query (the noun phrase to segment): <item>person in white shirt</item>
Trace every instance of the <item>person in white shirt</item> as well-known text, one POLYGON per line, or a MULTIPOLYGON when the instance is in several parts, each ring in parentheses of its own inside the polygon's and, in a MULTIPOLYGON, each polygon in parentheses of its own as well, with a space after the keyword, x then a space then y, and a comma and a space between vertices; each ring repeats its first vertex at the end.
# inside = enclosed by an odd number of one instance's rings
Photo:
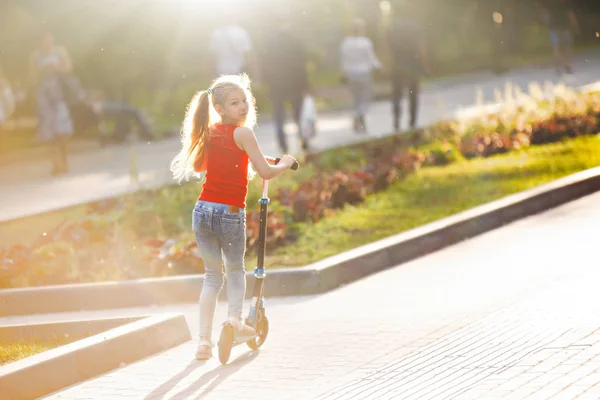
POLYGON ((238 74, 248 72, 249 64, 249 55, 252 50, 252 42, 250 36, 246 30, 237 24, 231 19, 225 19, 225 24, 213 32, 210 41, 209 47, 211 52, 214 56, 214 66, 216 75, 223 75, 238 74))
POLYGON ((352 25, 350 35, 343 40, 340 47, 341 64, 341 68, 344 81, 348 83, 353 98, 354 128, 355 132, 366 133, 366 128, 365 115, 371 102, 372 90, 372 70, 381 68, 381 64, 374 51, 373 45, 370 39, 365 36, 365 25, 364 21, 360 19, 356 19, 352 25))

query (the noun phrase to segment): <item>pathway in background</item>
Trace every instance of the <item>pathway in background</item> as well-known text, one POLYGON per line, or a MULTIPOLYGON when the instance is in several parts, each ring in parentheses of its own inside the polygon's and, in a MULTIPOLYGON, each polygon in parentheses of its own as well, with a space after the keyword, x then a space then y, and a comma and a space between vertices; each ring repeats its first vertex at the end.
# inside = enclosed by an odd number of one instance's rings
MULTIPOLYGON (((65 176, 54 178, 48 175, 49 163, 45 160, 0 166, 0 222, 121 195, 136 189, 130 182, 130 148, 125 145, 114 145, 101 149, 73 155, 71 162, 71 172, 65 176)), ((600 52, 592 52, 580 57, 575 64, 575 74, 559 78, 552 68, 526 68, 513 70, 502 76, 480 73, 432 81, 424 85, 419 115, 419 126, 428 125, 442 118, 459 115, 472 109, 475 102, 477 87, 482 89, 485 101, 494 102, 494 89, 503 90, 507 82, 511 82, 526 91, 529 83, 551 81, 555 83, 562 81, 571 86, 578 87, 600 80, 600 52), (445 116, 439 106, 442 102, 445 106, 445 116)), ((369 135, 355 135, 351 129, 351 119, 348 111, 325 113, 320 116, 319 133, 313 144, 317 150, 338 146, 392 133, 391 106, 387 101, 373 104, 368 117, 369 135)), ((141 187, 157 187, 173 183, 169 169, 170 162, 180 147, 179 139, 175 139, 137 144, 136 151, 141 187)), ((272 123, 258 126, 257 136, 264 153, 279 155, 272 123)), ((291 140, 292 151, 298 151, 296 140, 291 140)), ((295 128, 290 124, 289 135, 294 135, 295 128)), ((404 112, 405 126, 408 112, 404 112)))

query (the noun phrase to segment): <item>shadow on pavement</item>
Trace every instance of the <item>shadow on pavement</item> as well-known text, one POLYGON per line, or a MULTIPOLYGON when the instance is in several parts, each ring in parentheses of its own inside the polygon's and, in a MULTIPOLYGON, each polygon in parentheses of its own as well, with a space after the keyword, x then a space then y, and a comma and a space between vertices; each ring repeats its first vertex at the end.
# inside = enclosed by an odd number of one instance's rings
MULTIPOLYGON (((214 369, 202 375, 187 388, 181 391, 172 397, 174 399, 184 399, 195 398, 200 399, 207 395, 216 388, 226 379, 254 360, 260 352, 260 349, 255 351, 250 351, 242 355, 225 365, 221 365, 214 369), (200 388, 204 388, 201 392, 194 396, 200 388), (209 383, 205 388, 202 387, 209 383)), ((206 362, 192 360, 188 366, 182 371, 157 388, 144 399, 147 400, 157 400, 161 399, 174 387, 182 380, 196 369, 206 364, 206 362)))

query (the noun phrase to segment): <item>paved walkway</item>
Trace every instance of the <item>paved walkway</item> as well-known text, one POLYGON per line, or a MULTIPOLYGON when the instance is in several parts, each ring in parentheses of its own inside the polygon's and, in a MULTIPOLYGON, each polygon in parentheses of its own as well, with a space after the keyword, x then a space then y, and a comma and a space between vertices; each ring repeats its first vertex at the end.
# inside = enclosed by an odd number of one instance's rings
MULTIPOLYGON (((46 399, 251 399, 474 399, 600 399, 600 274, 597 259, 597 234, 600 221, 600 192, 539 215, 528 218, 325 294, 317 296, 270 299, 267 305, 272 331, 263 348, 253 353, 243 345, 235 349, 230 364, 221 367, 215 359, 205 362, 193 361, 194 341, 51 395, 46 399)), ((158 312, 176 309, 185 313, 194 338, 197 334, 196 306, 191 304, 176 307, 90 313, 95 315, 158 312)), ((218 303, 217 322, 226 317, 225 304, 218 303)), ((19 318, 0 318, 0 324, 18 322, 19 318)))
MULTIPOLYGON (((72 170, 70 174, 57 178, 48 177, 49 163, 44 160, 0 167, 0 222, 19 218, 123 194, 135 190, 137 186, 130 184, 130 149, 126 146, 115 145, 98 150, 74 155, 71 160, 72 170)), ((485 101, 494 102, 494 89, 503 89, 508 81, 526 90, 529 83, 551 81, 556 83, 562 80, 551 68, 525 68, 513 70, 503 76, 495 76, 486 72, 432 81, 424 85, 419 116, 419 122, 421 126, 430 124, 442 118, 460 115, 472 109, 475 102, 477 87, 483 90, 485 101)), ((345 111, 323 114, 319 122, 319 134, 313 144, 317 150, 367 139, 371 137, 390 134, 392 129, 391 106, 386 102, 374 103, 367 119, 371 135, 356 135, 352 133, 349 113, 345 111)), ((169 170, 170 161, 179 148, 178 138, 169 140, 138 144, 135 149, 140 173, 140 185, 144 187, 158 187, 173 182, 169 170)), ((575 65, 576 74, 563 77, 568 85, 577 87, 600 80, 600 52, 596 51, 579 57, 575 65)), ((272 123, 259 125, 257 136, 263 151, 269 154, 278 154, 272 123)), ((294 136, 294 127, 290 127, 291 151, 298 151, 298 143, 294 136)))

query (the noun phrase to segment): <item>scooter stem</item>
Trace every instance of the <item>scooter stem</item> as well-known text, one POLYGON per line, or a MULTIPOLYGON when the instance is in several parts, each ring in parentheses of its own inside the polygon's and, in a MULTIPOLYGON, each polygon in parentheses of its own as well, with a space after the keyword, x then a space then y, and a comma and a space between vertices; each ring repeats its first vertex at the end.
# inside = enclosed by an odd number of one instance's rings
POLYGON ((264 277, 264 261, 266 249, 266 243, 268 207, 270 200, 268 197, 268 180, 263 180, 263 191, 262 196, 259 201, 260 205, 260 218, 259 231, 257 255, 257 264, 255 274, 258 277, 264 277))
POLYGON ((266 249, 266 238, 268 207, 270 200, 268 197, 268 180, 263 180, 263 191, 262 196, 259 200, 260 206, 260 215, 259 232, 257 254, 257 264, 254 270, 255 283, 253 292, 252 301, 249 314, 247 319, 251 326, 255 327, 257 310, 264 307, 263 293, 265 273, 264 265, 264 261, 266 249))

